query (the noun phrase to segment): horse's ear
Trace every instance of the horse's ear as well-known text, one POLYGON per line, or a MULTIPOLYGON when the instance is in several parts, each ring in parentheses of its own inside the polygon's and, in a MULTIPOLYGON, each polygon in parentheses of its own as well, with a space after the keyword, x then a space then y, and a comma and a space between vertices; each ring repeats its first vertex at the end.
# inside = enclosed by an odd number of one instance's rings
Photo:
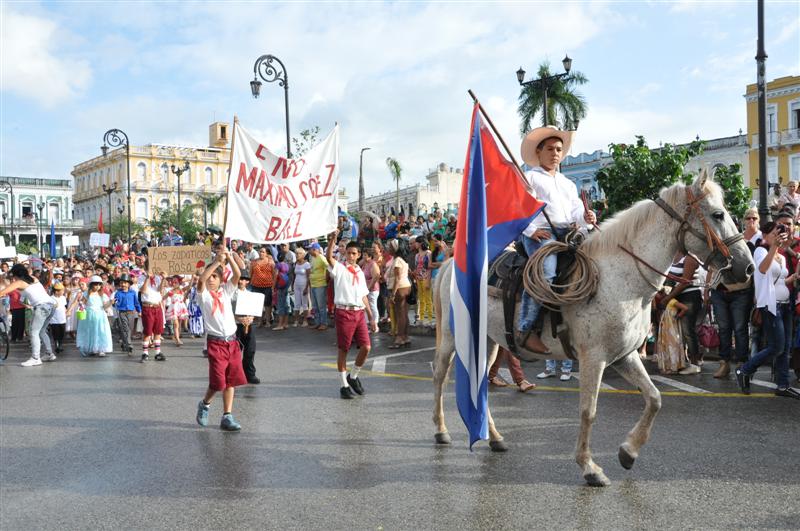
POLYGON ((704 167, 699 176, 695 180, 693 184, 693 190, 697 196, 702 194, 706 184, 708 177, 708 171, 704 167))

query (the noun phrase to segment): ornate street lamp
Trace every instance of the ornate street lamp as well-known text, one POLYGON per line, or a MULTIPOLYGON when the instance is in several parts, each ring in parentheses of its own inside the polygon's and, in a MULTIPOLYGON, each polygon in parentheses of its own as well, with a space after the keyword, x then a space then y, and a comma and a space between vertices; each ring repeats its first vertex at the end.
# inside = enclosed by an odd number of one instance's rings
POLYGON ((108 220, 109 228, 112 223, 112 216, 111 195, 118 190, 118 186, 116 182, 109 187, 104 184, 102 186, 103 191, 107 194, 108 200, 108 207, 109 213, 108 220))
POLYGON ((359 209, 359 213, 364 210, 365 194, 363 178, 363 155, 366 150, 370 150, 370 147, 365 147, 361 149, 360 155, 359 174, 359 194, 358 199, 359 209))
POLYGON ((291 159, 290 131, 289 118, 288 87, 288 78, 285 66, 278 58, 270 54, 266 54, 258 58, 254 65, 254 79, 250 83, 252 95, 256 100, 259 96, 262 83, 258 79, 259 77, 266 82, 276 82, 284 88, 285 100, 285 112, 287 155, 287 159, 291 159), (274 61, 277 65, 273 64, 274 61))
MULTIPOLYGON (((15 244, 14 235, 14 226, 15 222, 14 215, 14 203, 15 205, 13 187, 8 180, 2 180, 0 183, 0 191, 10 193, 10 216, 11 222, 10 226, 11 240, 11 244, 14 245, 15 244)), ((5 212, 4 214, 4 220, 5 218, 5 212)))
POLYGON ((120 147, 124 145, 126 150, 126 171, 127 193, 127 230, 128 242, 130 242, 131 236, 131 196, 130 173, 130 148, 128 136, 121 129, 111 129, 104 134, 104 143, 101 148, 104 158, 107 154, 110 146, 112 148, 120 147))
POLYGON ((518 81, 521 86, 532 86, 542 88, 544 97, 543 116, 543 125, 548 126, 548 100, 547 95, 556 80, 569 80, 569 74, 572 64, 572 60, 567 54, 562 62, 565 71, 564 73, 533 79, 528 81, 524 81, 526 71, 521 67, 516 73, 518 81))
POLYGON ((188 161, 186 161, 182 167, 176 167, 173 163, 171 166, 171 170, 173 174, 177 176, 177 216, 176 227, 179 232, 181 229, 181 211, 182 207, 181 202, 181 175, 190 169, 190 165, 188 161))

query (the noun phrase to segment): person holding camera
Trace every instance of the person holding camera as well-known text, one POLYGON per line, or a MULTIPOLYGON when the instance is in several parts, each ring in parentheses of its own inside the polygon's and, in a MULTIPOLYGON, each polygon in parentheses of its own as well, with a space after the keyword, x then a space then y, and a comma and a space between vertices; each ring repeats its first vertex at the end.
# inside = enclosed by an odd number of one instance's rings
POLYGON ((700 374, 702 362, 702 351, 700 350, 696 327, 703 314, 703 300, 701 289, 705 276, 705 271, 694 257, 678 253, 669 271, 670 275, 682 278, 683 281, 674 286, 668 295, 661 300, 658 304, 659 309, 665 309, 670 300, 675 299, 688 308, 680 321, 683 339, 686 344, 690 365, 678 372, 682 375, 700 374))
POLYGON ((777 385, 776 396, 800 399, 800 395, 789 386, 788 354, 791 343, 792 306, 790 302, 790 288, 798 273, 789 274, 786 258, 779 253, 782 248, 786 248, 791 242, 789 231, 786 226, 769 221, 762 228, 765 247, 758 247, 753 254, 756 267, 754 276, 756 307, 760 313, 762 324, 762 330, 767 339, 767 346, 753 356, 740 368, 736 370, 737 382, 743 394, 750 394, 750 379, 761 364, 774 355, 777 385))

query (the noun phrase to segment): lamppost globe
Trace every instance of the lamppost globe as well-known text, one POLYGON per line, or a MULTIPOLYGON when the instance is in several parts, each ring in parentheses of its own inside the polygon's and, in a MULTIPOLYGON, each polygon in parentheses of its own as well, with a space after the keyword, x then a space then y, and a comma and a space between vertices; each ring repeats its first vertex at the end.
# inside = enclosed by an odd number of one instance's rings
POLYGON ((562 60, 562 64, 565 70, 568 74, 570 72, 572 63, 572 59, 567 55, 564 56, 566 57, 562 60))
POLYGON ((523 83, 526 71, 521 67, 517 70, 516 75, 519 83, 521 84, 523 83))
POLYGON ((259 97, 262 84, 261 82, 256 79, 250 82, 252 96, 256 99, 259 97))

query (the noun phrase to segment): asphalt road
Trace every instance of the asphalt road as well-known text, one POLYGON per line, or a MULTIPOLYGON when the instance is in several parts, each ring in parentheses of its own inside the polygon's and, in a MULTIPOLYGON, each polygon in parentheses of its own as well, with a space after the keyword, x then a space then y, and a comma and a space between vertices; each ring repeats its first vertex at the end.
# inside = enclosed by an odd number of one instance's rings
MULTIPOLYGON (((139 364, 138 358, 116 353, 106 358, 81 359, 74 350, 39 368, 22 368, 14 364, 28 357, 19 345, 0 369, 0 529, 200 529, 225 528, 338 529, 705 528, 800 528, 800 401, 772 397, 766 386, 750 397, 739 396, 734 381, 718 382, 711 377, 715 363, 705 367, 703 374, 656 382, 665 395, 651 440, 630 472, 619 467, 616 449, 641 412, 642 400, 612 371, 607 374, 592 439, 595 458, 613 482, 609 488, 585 487, 572 455, 578 428, 576 382, 538 381, 540 388, 524 395, 509 387, 490 392, 493 416, 511 449, 505 454, 492 453, 485 442, 467 450, 466 433, 455 409, 452 387, 448 387, 445 406, 454 445, 440 448, 433 443, 431 370, 433 338, 415 338, 408 352, 387 350, 385 336, 378 339, 363 380, 367 396, 349 401, 339 400, 333 333, 293 329, 283 332, 259 331, 258 373, 264 383, 238 389, 234 413, 244 428, 239 434, 219 431, 220 401, 213 403, 209 427, 201 428, 194 422, 195 409, 208 381, 199 338, 180 348, 166 346, 167 362, 139 364)), ((530 380, 544 368, 540 363, 524 366, 530 380)))

